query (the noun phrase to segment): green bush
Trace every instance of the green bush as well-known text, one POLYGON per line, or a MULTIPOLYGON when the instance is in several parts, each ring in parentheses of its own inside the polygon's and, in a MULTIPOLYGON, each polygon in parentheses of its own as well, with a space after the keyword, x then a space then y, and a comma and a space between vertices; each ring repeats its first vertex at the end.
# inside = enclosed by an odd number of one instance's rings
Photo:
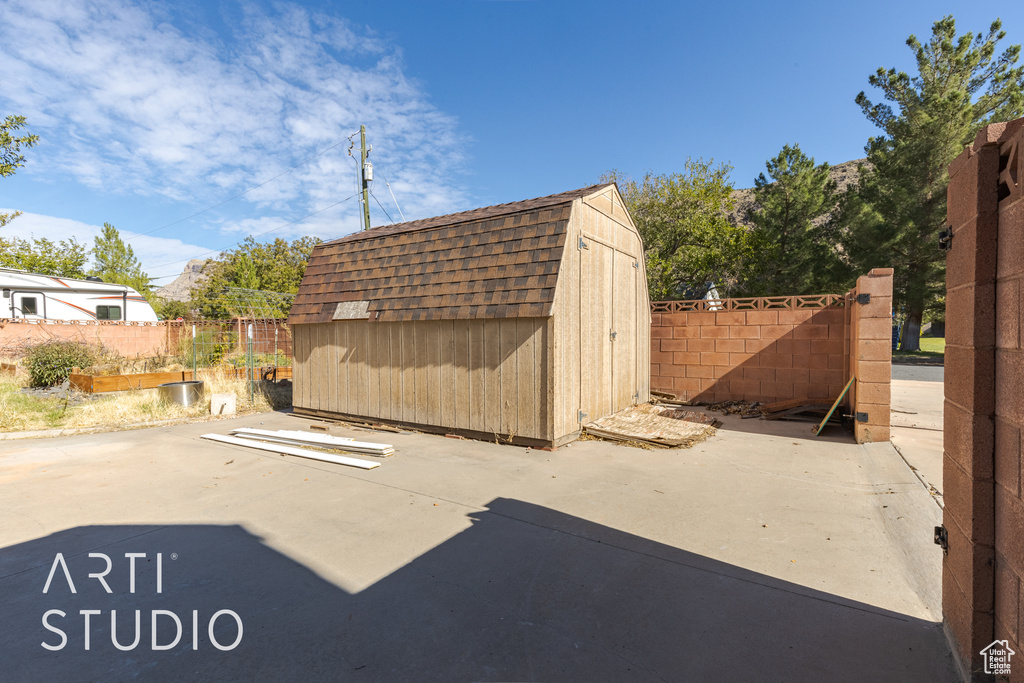
POLYGON ((53 341, 31 347, 25 357, 24 366, 28 369, 32 386, 37 387, 55 386, 66 380, 74 367, 84 368, 93 364, 96 355, 93 349, 81 343, 65 341, 53 341))

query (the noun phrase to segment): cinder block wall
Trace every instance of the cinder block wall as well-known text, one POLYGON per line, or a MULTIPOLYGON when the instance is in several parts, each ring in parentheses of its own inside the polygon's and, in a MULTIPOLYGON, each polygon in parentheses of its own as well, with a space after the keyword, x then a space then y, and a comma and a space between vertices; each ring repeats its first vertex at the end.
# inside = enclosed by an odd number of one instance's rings
POLYGON ((27 322, 23 320, 0 319, 0 354, 18 356, 29 346, 52 340, 69 340, 103 347, 126 357, 158 355, 165 352, 167 337, 166 328, 163 323, 92 322, 84 321, 65 322, 43 321, 27 322))
POLYGON ((816 309, 725 311, 704 311, 652 314, 651 388, 672 394, 681 399, 708 402, 731 400, 774 401, 805 397, 825 399, 838 396, 844 385, 846 323, 843 309, 839 306, 816 309))
POLYGON ((848 369, 844 377, 856 376, 857 380, 851 388, 847 398, 855 413, 865 413, 867 421, 854 420, 855 437, 858 443, 888 441, 890 436, 892 320, 893 268, 880 268, 858 278, 855 288, 847 294, 848 344, 848 369), (860 295, 867 295, 870 299, 865 303, 858 303, 860 295))
POLYGON ((1021 660, 1022 601, 1024 597, 1024 500, 1022 496, 1022 441, 1024 437, 1024 349, 1022 345, 1022 305, 1024 270, 1024 162, 1024 119, 991 125, 981 131, 972 147, 964 151, 949 167, 948 222, 954 234, 947 256, 947 312, 945 375, 944 467, 944 521, 949 547, 943 562, 943 621, 965 678, 981 679, 984 663, 979 651, 995 640, 1006 640, 1018 655, 1012 663, 1011 681, 1024 681, 1024 664, 1021 660))
MULTIPOLYGON (((708 402, 735 400, 771 402, 797 398, 818 398, 830 403, 839 396, 852 375, 858 378, 843 404, 846 412, 867 414, 867 422, 854 422, 857 442, 888 441, 890 434, 891 330, 893 269, 875 269, 858 279, 856 287, 844 296, 786 297, 723 300, 716 304, 727 310, 674 312, 657 312, 678 302, 655 302, 652 306, 651 349, 651 389, 669 393, 682 400, 708 402), (793 308, 829 299, 839 299, 828 306, 793 308), (859 294, 870 295, 869 303, 857 303, 859 294), (764 309, 786 303, 790 309, 764 309), (735 310, 736 306, 756 307, 760 310, 735 310)), ((680 302, 689 306, 707 306, 706 302, 680 302)))

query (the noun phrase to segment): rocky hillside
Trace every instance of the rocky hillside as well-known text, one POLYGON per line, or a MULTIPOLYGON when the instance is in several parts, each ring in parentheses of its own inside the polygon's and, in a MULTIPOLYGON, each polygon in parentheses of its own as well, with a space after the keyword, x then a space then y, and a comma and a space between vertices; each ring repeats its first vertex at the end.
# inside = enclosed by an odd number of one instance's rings
POLYGON ((156 295, 166 300, 181 301, 188 301, 191 288, 201 280, 203 264, 207 263, 205 259, 194 259, 189 261, 180 275, 170 283, 155 290, 156 295))
MULTIPOLYGON (((843 191, 850 185, 856 182, 858 177, 858 166, 867 163, 867 159, 857 159, 835 165, 830 168, 830 177, 836 181, 838 190, 843 191)), ((739 225, 749 225, 746 217, 748 212, 756 208, 754 188, 733 190, 732 197, 736 205, 730 215, 739 225)))

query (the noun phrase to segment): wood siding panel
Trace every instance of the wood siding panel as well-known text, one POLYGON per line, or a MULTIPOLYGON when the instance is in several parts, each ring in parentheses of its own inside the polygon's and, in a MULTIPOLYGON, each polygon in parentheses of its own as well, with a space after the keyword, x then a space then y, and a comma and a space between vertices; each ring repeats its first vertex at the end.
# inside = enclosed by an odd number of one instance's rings
POLYGON ((439 321, 440 347, 440 424, 447 427, 457 427, 455 399, 456 393, 456 379, 454 346, 455 325, 453 320, 439 321))
POLYGON ((584 299, 581 330, 586 337, 582 345, 582 410, 588 414, 583 420, 584 424, 612 413, 612 360, 610 334, 612 326, 613 288, 613 250, 595 241, 591 241, 588 249, 583 250, 583 277, 581 295, 584 299))
POLYGON ((420 323, 420 327, 424 330, 426 355, 425 364, 425 382, 426 386, 425 399, 426 412, 421 422, 434 425, 443 425, 441 417, 441 361, 440 337, 441 321, 426 321, 426 324, 420 323))
POLYGON ((455 427, 462 429, 472 429, 472 415, 474 396, 474 389, 471 380, 471 367, 469 325, 470 321, 457 320, 453 322, 454 338, 454 373, 455 427))
POLYGON ((380 405, 379 355, 380 349, 378 339, 379 325, 367 323, 364 327, 367 335, 366 377, 367 385, 367 415, 381 416, 380 405))
POLYGON ((401 406, 403 422, 416 422, 415 409, 415 394, 416 390, 415 381, 415 333, 413 324, 402 322, 401 327, 401 348, 402 358, 401 362, 402 396, 401 406))
POLYGON ((297 407, 358 416, 552 441, 558 436, 552 432, 549 347, 553 326, 551 318, 452 321, 421 321, 410 323, 372 323, 365 321, 345 321, 295 327, 295 354, 296 392, 308 391, 308 400, 297 392, 297 407))
POLYGON ((636 300, 636 275, 635 260, 632 256, 616 251, 614 255, 614 317, 613 328, 616 334, 612 347, 613 351, 613 368, 612 373, 614 404, 611 410, 616 411, 632 404, 638 389, 636 380, 637 374, 637 320, 639 313, 636 300))
POLYGON ((538 367, 537 346, 543 339, 542 328, 538 327, 538 319, 512 319, 516 325, 517 345, 517 376, 514 380, 518 391, 518 399, 512 410, 517 410, 517 431, 524 435, 534 435, 541 431, 537 426, 545 399, 538 391, 537 383, 538 367))
POLYGON ((470 393, 472 398, 470 406, 471 414, 471 429, 475 431, 485 431, 487 427, 485 418, 486 408, 486 369, 484 335, 484 326, 482 321, 476 320, 466 321, 470 360, 469 370, 470 380, 470 393))
POLYGON ((513 318, 499 319, 500 340, 499 391, 500 400, 501 420, 498 432, 505 434, 519 434, 518 407, 520 393, 518 383, 518 355, 517 320, 513 318))
POLYGON ((327 324, 326 329, 326 380, 327 388, 325 401, 327 410, 336 410, 339 403, 339 397, 338 378, 340 366, 338 361, 337 324, 327 324))
POLYGON ((417 423, 427 423, 429 411, 428 398, 428 368, 431 359, 427 344, 428 330, 426 325, 418 323, 411 325, 414 345, 413 349, 414 377, 413 421, 417 423))
POLYGON ((403 406, 405 392, 403 381, 404 377, 403 362, 403 323, 390 323, 390 356, 392 364, 390 372, 391 376, 392 396, 390 410, 390 420, 405 421, 403 406))
POLYGON ((484 431, 500 434, 502 426, 502 404, 501 387, 499 367, 501 362, 501 328, 500 321, 496 319, 484 319, 483 324, 484 368, 484 431))

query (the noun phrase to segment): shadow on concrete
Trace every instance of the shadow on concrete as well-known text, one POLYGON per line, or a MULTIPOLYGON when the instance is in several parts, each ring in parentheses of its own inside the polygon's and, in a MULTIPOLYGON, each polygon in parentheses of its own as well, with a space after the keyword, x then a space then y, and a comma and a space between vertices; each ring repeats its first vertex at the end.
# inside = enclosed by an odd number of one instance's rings
MULTIPOLYGON (((464 680, 699 681, 711 680, 864 681, 941 681, 955 678, 939 625, 766 576, 529 503, 498 498, 483 512, 472 514, 472 526, 359 593, 349 594, 239 526, 82 526, 0 550, 0 580, 4 617, 0 633, 0 680, 273 680, 460 681, 464 680), (206 630, 211 616, 223 608, 236 611, 245 626, 241 643, 231 651, 216 650, 206 630), (150 610, 171 610, 183 621, 180 644, 167 651, 151 651, 150 610), (141 644, 130 652, 116 650, 110 639, 110 610, 117 610, 117 638, 126 647, 134 640, 134 610, 141 610, 141 644), (49 621, 68 635, 62 651, 48 652, 40 643, 60 644, 60 636, 42 628, 41 617, 49 609, 61 609, 69 616, 49 621), (72 594, 59 566, 47 594, 41 593, 57 552, 65 556, 77 593, 72 594), (109 595, 89 573, 103 571, 105 562, 88 553, 105 553, 113 560, 109 595), (84 651, 83 608, 102 611, 91 620, 90 651, 84 651), (130 593, 127 553, 146 553, 136 564, 136 593, 130 593), (198 650, 192 650, 192 610, 199 610, 198 650), (162 593, 156 593, 157 553, 162 553, 162 593)), ((232 617, 220 617, 213 635, 225 647, 238 636, 232 617)), ((158 625, 160 644, 171 641, 176 631, 171 617, 161 615, 158 625)))

